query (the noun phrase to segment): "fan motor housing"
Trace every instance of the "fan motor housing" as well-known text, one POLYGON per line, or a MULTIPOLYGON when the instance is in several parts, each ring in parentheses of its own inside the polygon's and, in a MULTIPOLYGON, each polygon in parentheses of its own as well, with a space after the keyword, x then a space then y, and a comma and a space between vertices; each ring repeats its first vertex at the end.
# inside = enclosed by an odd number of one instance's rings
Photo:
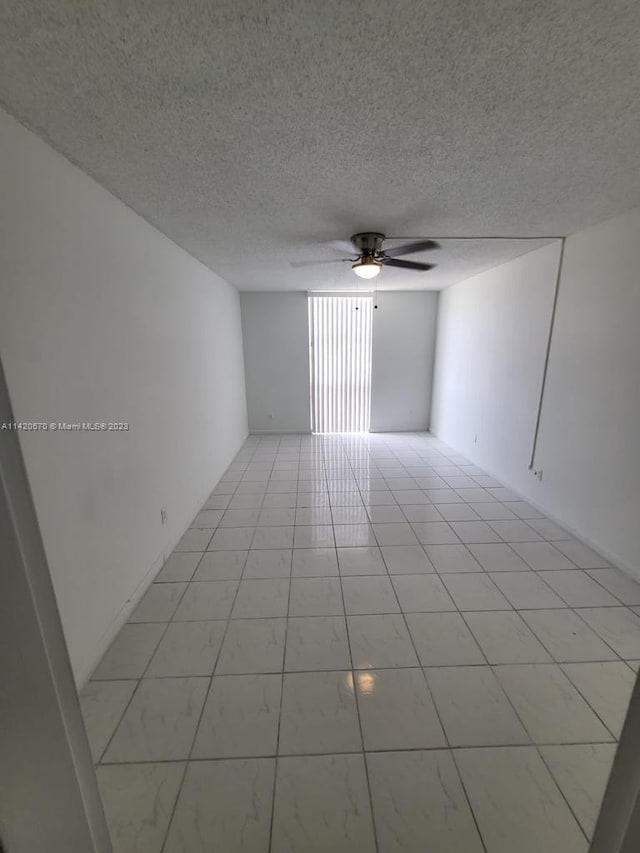
POLYGON ((364 255, 373 255, 382 251, 382 244, 385 238, 384 234, 376 232, 363 232, 351 236, 351 241, 364 255))

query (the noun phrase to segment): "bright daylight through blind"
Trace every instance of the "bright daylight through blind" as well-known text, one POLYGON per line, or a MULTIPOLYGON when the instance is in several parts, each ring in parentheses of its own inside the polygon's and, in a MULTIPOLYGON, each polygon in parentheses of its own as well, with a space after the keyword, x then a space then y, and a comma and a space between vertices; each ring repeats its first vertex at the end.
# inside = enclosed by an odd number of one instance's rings
POLYGON ((330 296, 309 294, 309 317, 312 433, 368 432, 370 415, 372 318, 372 298, 368 296, 330 296))

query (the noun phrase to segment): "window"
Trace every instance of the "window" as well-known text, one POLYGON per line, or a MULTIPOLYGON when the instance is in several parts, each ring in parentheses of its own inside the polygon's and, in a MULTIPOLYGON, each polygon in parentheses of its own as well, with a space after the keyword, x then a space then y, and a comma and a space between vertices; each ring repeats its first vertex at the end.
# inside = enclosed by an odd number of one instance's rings
POLYGON ((309 294, 309 325, 311 392, 311 424, 313 433, 368 432, 370 420, 372 317, 372 299, 370 295, 329 295, 309 294))

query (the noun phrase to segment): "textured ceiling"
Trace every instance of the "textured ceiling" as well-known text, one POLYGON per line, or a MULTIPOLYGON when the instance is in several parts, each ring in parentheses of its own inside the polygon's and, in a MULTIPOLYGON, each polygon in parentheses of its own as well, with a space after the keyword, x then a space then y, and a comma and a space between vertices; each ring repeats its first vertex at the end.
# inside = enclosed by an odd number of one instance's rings
MULTIPOLYGON (((341 265, 293 270, 288 262, 336 256, 321 244, 363 230, 377 230, 396 237, 517 236, 564 235, 640 204, 640 95, 640 4, 635 0, 397 0, 49 0, 3 0, 0 11, 0 98, 8 110, 188 251, 241 289, 302 289, 354 284, 355 277, 341 265)), ((429 256, 439 267, 427 275, 386 269, 378 280, 380 288, 441 287, 536 247, 537 243, 453 241, 429 256)))

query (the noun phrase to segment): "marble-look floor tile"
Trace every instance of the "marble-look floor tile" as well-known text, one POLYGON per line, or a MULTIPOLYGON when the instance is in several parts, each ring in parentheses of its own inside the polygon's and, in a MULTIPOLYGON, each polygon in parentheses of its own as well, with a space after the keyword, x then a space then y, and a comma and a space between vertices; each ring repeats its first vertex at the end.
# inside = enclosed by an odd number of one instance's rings
POLYGON ((522 542, 541 541, 543 537, 526 522, 522 520, 494 520, 488 523, 492 529, 506 542, 522 542))
POLYGON ((581 618, 610 646, 624 659, 634 659, 640 657, 640 618, 625 607, 617 607, 615 608, 592 608, 580 609, 576 611, 581 618))
POLYGON ((263 495, 259 494, 237 494, 232 498, 228 498, 226 506, 213 507, 215 508, 224 509, 258 509, 262 506, 263 500, 263 495))
POLYGON ((351 548, 339 548, 337 551, 340 574, 344 576, 351 575, 362 575, 387 574, 385 564, 379 547, 353 547, 351 548))
POLYGON ((478 515, 471 508, 468 504, 454 504, 440 503, 436 505, 432 504, 426 506, 410 508, 406 506, 403 511, 407 518, 411 521, 478 521, 478 515))
POLYGON ((201 558, 201 553, 185 552, 183 553, 173 553, 166 561, 155 579, 154 583, 170 582, 189 582, 192 578, 201 558))
POLYGON ((371 525, 367 523, 362 524, 334 525, 333 529, 335 536, 335 543, 338 548, 355 547, 371 547, 376 546, 377 540, 371 525))
POLYGON ((213 672, 224 634, 226 622, 222 620, 216 621, 186 622, 174 622, 169 625, 157 649, 145 674, 146 677, 210 676, 213 672))
POLYGON ((282 671, 285 645, 286 627, 286 618, 266 618, 264 619, 233 619, 229 623, 216 668, 216 674, 278 673, 282 671))
POLYGON ((190 526, 191 528, 214 529, 219 525, 226 511, 215 509, 202 509, 196 516, 190 526))
POLYGON ((384 561, 390 575, 403 574, 419 574, 434 573, 434 568, 426 554, 423 547, 419 545, 403 545, 399 546, 386 546, 381 549, 384 561))
POLYGON ((551 662, 552 658, 534 635, 518 613, 514 611, 502 611, 500 612, 466 612, 464 618, 490 664, 551 662))
POLYGON ((475 544, 501 542, 501 537, 486 521, 464 521, 460 522, 451 522, 451 527, 462 542, 475 544))
POLYGON ((435 612, 454 611, 456 608, 441 579, 433 573, 432 575, 401 575, 393 577, 392 582, 402 609, 405 613, 416 612, 435 612))
POLYGON ((247 549, 239 551, 208 551, 202 556, 192 580, 199 581, 240 580, 248 553, 247 549))
POLYGON ((611 662, 569 663, 562 666, 563 671, 616 738, 620 736, 636 677, 624 662, 611 662))
MULTIPOLYGON (((418 541, 409 523, 405 522, 386 523, 377 523, 372 526, 379 546, 390 546, 417 545, 418 541)), ((418 507, 424 511, 430 510, 436 515, 440 515, 430 506, 418 507)))
POLYGON ((233 580, 226 581, 196 582, 190 583, 173 617, 175 621, 202 621, 226 619, 229 615, 238 587, 238 582, 233 580))
POLYGON ((342 587, 344 599, 345 612, 352 615, 361 614, 395 613, 401 610, 392 584, 388 576, 374 576, 342 577, 342 587))
POLYGON ((614 568, 602 569, 589 570, 588 574, 601 585, 605 588, 622 603, 626 605, 640 605, 640 584, 623 572, 614 568))
POLYGON ((587 836, 591 838, 594 830, 616 749, 616 744, 581 744, 577 745, 541 746, 540 751, 546 764, 587 836))
POLYGON ((406 516, 398 505, 382 505, 370 504, 367 510, 368 516, 372 523, 382 523, 401 522, 406 520, 406 516))
POLYGON ((471 632, 460 614, 451 612, 440 613, 411 613, 407 615, 406 620, 421 663, 424 667, 433 666, 449 666, 482 664, 486 661, 471 632))
POLYGON ((334 505, 331 510, 333 525, 362 524, 369 525, 369 517, 363 505, 353 506, 336 506, 334 505))
POLYGON ((509 520, 517 518, 516 514, 504 504, 499 502, 470 502, 469 505, 480 518, 486 521, 501 520, 509 520))
POLYGON ((322 526, 332 524, 332 516, 330 506, 317 506, 315 507, 298 507, 295 511, 295 525, 302 526, 322 526))
POLYGON ((460 540, 450 524, 446 522, 416 522, 411 525, 416 535, 419 542, 424 545, 431 545, 459 543, 460 540))
POLYGON ((482 568, 466 545, 458 544, 446 544, 444 545, 426 545, 425 549, 430 559, 438 573, 464 573, 481 572, 482 568))
POLYGON ((159 763, 131 764, 97 767, 96 772, 114 853, 160 853, 186 766, 183 762, 159 763))
POLYGON ((212 681, 211 688, 204 707, 191 754, 193 759, 271 756, 276 754, 282 679, 281 675, 271 674, 255 675, 216 675, 212 681))
POLYGON ((251 549, 292 549, 294 544, 294 526, 282 526, 280 527, 257 527, 251 545, 251 549))
MULTIPOLYGON (((458 504, 436 503, 435 508, 443 519, 447 521, 466 521, 479 520, 479 515, 474 511, 472 507, 465 503, 458 504)), ((427 519, 426 520, 439 520, 437 519, 427 519)))
POLYGON ((373 753, 366 756, 375 822, 380 853, 424 853, 429 850, 438 853, 480 853, 484 850, 450 752, 444 750, 373 753))
POLYGON ((485 572, 468 574, 441 574, 440 576, 457 607, 462 611, 497 610, 510 610, 511 606, 490 577, 485 572))
POLYGON ((94 672, 92 678, 97 680, 104 679, 134 679, 142 676, 166 628, 166 624, 156 623, 141 623, 137 624, 125 624, 117 635, 94 672))
POLYGON ((292 555, 292 549, 271 549, 261 550, 251 549, 248 554, 244 569, 243 579, 278 578, 287 578, 291 575, 292 555))
POLYGON ((429 749, 443 747, 447 745, 422 669, 415 668, 358 671, 354 674, 365 750, 374 751, 380 750, 429 749))
POLYGON ((532 518, 528 520, 528 524, 542 536, 546 541, 559 541, 565 539, 570 539, 573 537, 569 533, 554 522, 549 519, 541 518, 532 518))
POLYGON ((257 526, 293 526, 295 522, 295 509, 291 508, 263 508, 258 516, 257 526))
POLYGON ((279 745, 280 755, 353 752, 362 750, 361 738, 354 692, 353 676, 350 671, 333 671, 329 672, 289 673, 284 675, 279 745))
POLYGON ((575 569, 575 565, 551 543, 545 542, 535 542, 531 543, 513 543, 512 547, 533 570, 540 571, 550 571, 575 569))
POLYGON ((579 568, 584 569, 610 568, 610 564, 596 552, 578 540, 571 539, 556 542, 556 547, 570 560, 579 568))
POLYGON ((508 544, 492 543, 483 544, 469 545, 469 549, 474 556, 485 570, 490 573, 497 572, 530 571, 530 567, 527 564, 508 544))
POLYGON ((198 529, 192 528, 187 530, 177 544, 174 550, 176 552, 202 552, 206 550, 214 532, 210 529, 198 529))
POLYGON ((267 492, 261 505, 265 508, 296 508, 296 492, 282 493, 267 492))
POLYGON ((490 668, 486 666, 461 667, 426 668, 427 678, 443 725, 451 746, 474 746, 529 743, 529 738, 490 668))
POLYGON ((587 853, 588 843, 541 758, 534 747, 504 747, 489 749, 455 749, 454 756, 487 850, 491 853, 557 853, 587 853))
POLYGON ((612 741, 611 735, 557 664, 524 664, 494 667, 494 672, 534 742, 541 744, 595 742, 612 741))
POLYGON ((286 644, 285 671, 344 670, 351 668, 351 662, 345 618, 341 616, 322 616, 316 617, 289 618, 288 622, 286 644))
POLYGON ((172 617, 187 587, 187 583, 159 583, 151 585, 131 614, 128 621, 132 623, 155 622, 168 622, 172 617))
POLYGON ((533 527, 534 526, 532 522, 535 520, 544 520, 544 517, 542 513, 524 501, 510 501, 505 504, 518 518, 527 520, 528 524, 533 527))
POLYGON ((570 607, 584 607, 617 606, 621 603, 585 572, 578 570, 573 571, 558 571, 545 575, 545 580, 570 607))
POLYGON ((224 853, 264 853, 268 851, 275 769, 275 759, 257 758, 234 760, 200 761, 189 763, 163 853, 210 853, 215 850, 224 853))
POLYGON ((335 548, 321 548, 317 549, 293 549, 292 572, 292 577, 326 577, 338 575, 338 566, 337 553, 335 548))
POLYGON ((457 492, 452 489, 428 489, 424 490, 424 497, 423 502, 432 503, 435 505, 448 504, 464 504, 464 500, 457 492))
POLYGON ((213 509, 224 510, 229 507, 234 499, 228 495, 214 495, 212 494, 204 504, 203 509, 213 509))
POLYGON ((272 851, 280 853, 375 853, 376 848, 363 755, 323 755, 280 758, 278 764, 273 821, 272 851))
POLYGON ((312 548, 333 548, 336 544, 334 537, 334 528, 330 525, 317 525, 301 526, 297 525, 295 529, 293 546, 295 549, 312 548))
POLYGON ((347 621, 353 665, 355 669, 418 666, 418 661, 402 615, 392 614, 391 615, 363 616, 348 616, 347 621))
POLYGON ((219 526, 221 530, 227 528, 255 527, 257 522, 260 511, 258 508, 244 508, 240 509, 227 509, 224 514, 219 526))
POLYGON ((254 527, 241 527, 239 528, 218 528, 214 534, 208 546, 208 550, 212 551, 225 550, 245 550, 251 547, 254 531, 254 527))
POLYGON ((582 619, 571 610, 563 609, 522 611, 522 617, 556 661, 590 661, 617 660, 618 656, 582 619))
POLYGON ((546 574, 550 576, 556 573, 546 573, 544 578, 532 571, 527 572, 496 572, 489 575, 510 603, 518 610, 553 608, 566 608, 566 604, 550 587, 546 582, 546 574))
POLYGON ((290 580, 281 578, 277 579, 251 579, 241 580, 232 613, 232 619, 243 618, 286 617, 288 612, 289 588, 290 580))
POLYGON ((292 578, 289 608, 289 613, 291 617, 312 616, 323 616, 340 615, 344 613, 341 583, 339 577, 312 577, 310 578, 292 578))
POLYGON ((79 696, 82 714, 94 762, 98 762, 126 708, 137 685, 137 681, 133 680, 115 681, 91 681, 84 687, 79 696))
POLYGON ((209 678, 178 678, 145 679, 141 682, 128 707, 112 739, 103 759, 105 763, 113 763, 147 761, 169 761, 187 759, 209 683, 209 678))

